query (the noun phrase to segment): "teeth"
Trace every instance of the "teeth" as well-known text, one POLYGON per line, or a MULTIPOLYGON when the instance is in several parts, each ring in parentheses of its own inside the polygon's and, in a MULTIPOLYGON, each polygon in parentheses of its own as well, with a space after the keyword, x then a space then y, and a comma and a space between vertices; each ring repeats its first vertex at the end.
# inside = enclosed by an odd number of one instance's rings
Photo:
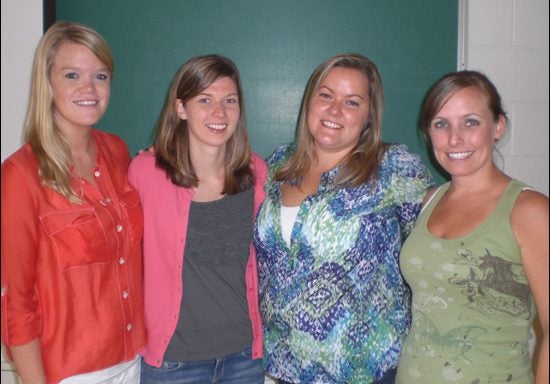
POLYGON ((473 153, 473 151, 469 151, 471 152, 458 152, 448 153, 448 155, 451 159, 460 160, 464 159, 471 156, 473 153))
POLYGON ((226 128, 227 126, 227 124, 206 124, 208 128, 210 128, 216 130, 222 130, 226 128))
POLYGON ((95 105, 99 102, 92 100, 83 100, 81 101, 76 101, 75 103, 78 105, 95 105))
POLYGON ((342 125, 334 123, 330 121, 322 120, 321 122, 325 127, 333 129, 338 129, 342 128, 342 125))

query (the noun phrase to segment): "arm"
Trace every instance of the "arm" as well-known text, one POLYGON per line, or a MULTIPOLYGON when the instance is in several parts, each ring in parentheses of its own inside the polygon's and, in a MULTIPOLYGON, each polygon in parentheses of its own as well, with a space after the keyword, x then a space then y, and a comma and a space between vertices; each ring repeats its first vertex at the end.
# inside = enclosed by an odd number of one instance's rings
POLYGON ((549 377, 549 365, 548 312, 549 290, 548 286, 549 276, 549 229, 548 198, 540 193, 528 190, 521 193, 514 207, 511 217, 512 228, 520 246, 523 267, 536 304, 538 316, 542 330, 541 339, 536 341, 540 349, 534 356, 538 356, 536 363, 536 384, 548 383, 549 377))
POLYGON ((10 239, 1 242, 2 316, 2 339, 9 355, 13 360, 23 383, 46 383, 39 340, 41 329, 41 320, 37 310, 37 298, 35 290, 36 270, 36 237, 37 215, 31 192, 35 186, 17 167, 8 162, 2 165, 2 172, 1 229, 2 239, 10 239))
POLYGON ((42 357, 39 339, 34 339, 34 340, 26 344, 18 346, 11 346, 10 349, 14 364, 16 368, 22 384, 38 384, 47 383, 42 361, 42 357))

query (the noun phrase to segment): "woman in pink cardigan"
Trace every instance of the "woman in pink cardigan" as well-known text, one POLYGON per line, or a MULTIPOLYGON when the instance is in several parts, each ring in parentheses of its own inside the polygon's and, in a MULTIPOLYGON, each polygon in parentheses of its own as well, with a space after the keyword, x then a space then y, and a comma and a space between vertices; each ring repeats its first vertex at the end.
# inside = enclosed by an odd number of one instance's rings
POLYGON ((144 271, 145 313, 148 341, 143 357, 142 383, 176 382, 180 383, 205 382, 255 384, 264 382, 262 363, 262 330, 258 304, 258 289, 255 252, 252 242, 254 216, 264 197, 263 187, 267 171, 264 161, 250 149, 243 103, 243 93, 237 68, 231 60, 216 54, 192 58, 181 67, 172 82, 155 134, 154 151, 141 153, 131 163, 128 177, 139 193, 144 212, 144 271))

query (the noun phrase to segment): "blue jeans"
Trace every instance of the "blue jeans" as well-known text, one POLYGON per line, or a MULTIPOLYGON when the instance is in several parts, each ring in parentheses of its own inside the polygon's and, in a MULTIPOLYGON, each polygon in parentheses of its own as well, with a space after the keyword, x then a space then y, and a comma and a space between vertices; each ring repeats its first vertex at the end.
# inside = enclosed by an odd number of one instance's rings
POLYGON ((216 359, 196 361, 164 361, 160 368, 150 366, 142 360, 141 379, 141 383, 148 384, 264 384, 264 372, 262 364, 262 359, 251 360, 251 347, 248 347, 239 352, 216 359))

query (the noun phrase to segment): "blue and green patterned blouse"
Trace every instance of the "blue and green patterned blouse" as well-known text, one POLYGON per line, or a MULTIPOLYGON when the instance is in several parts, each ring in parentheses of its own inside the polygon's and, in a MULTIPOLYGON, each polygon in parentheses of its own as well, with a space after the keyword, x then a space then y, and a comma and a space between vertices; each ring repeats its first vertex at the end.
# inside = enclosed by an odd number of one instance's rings
POLYGON ((264 336, 264 362, 266 370, 274 377, 290 382, 335 384, 342 383, 369 383, 383 376, 385 372, 397 366, 402 343, 410 324, 410 292, 399 271, 398 258, 402 242, 409 233, 421 207, 421 202, 427 188, 433 184, 431 175, 418 156, 410 153, 404 145, 390 145, 382 159, 378 183, 368 183, 352 188, 337 187, 334 182, 338 167, 322 175, 318 193, 308 196, 301 204, 292 232, 290 250, 283 239, 280 220, 281 184, 272 180, 275 173, 287 160, 294 150, 290 144, 276 149, 268 160, 269 172, 266 188, 266 198, 257 216, 254 241, 257 249, 260 289, 260 308, 263 316, 264 336))

